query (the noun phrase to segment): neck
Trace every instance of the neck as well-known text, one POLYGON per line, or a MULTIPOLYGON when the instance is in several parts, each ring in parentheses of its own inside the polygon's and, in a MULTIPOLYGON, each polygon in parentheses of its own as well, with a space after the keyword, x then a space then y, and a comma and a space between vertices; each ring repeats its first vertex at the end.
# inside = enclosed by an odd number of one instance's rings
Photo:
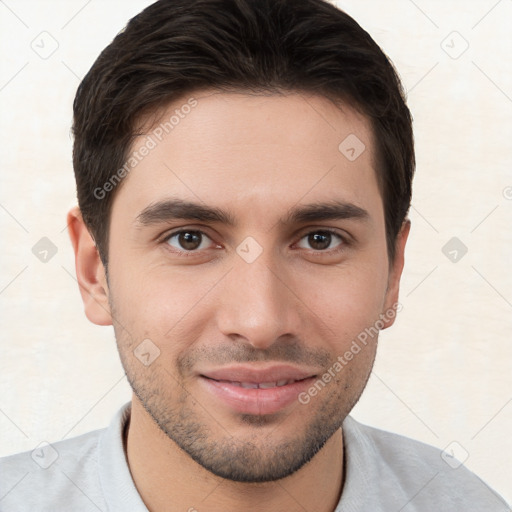
POLYGON ((221 478, 209 472, 193 460, 162 432, 135 397, 132 401, 131 415, 125 440, 128 462, 135 485, 142 499, 150 512, 173 512, 177 511, 200 512, 237 512, 241 510, 248 512, 264 510, 271 512, 275 511, 302 512, 307 509, 319 512, 333 512, 339 502, 343 481, 343 445, 341 428, 334 434, 312 460, 295 473, 278 481, 259 483, 240 483, 221 478))

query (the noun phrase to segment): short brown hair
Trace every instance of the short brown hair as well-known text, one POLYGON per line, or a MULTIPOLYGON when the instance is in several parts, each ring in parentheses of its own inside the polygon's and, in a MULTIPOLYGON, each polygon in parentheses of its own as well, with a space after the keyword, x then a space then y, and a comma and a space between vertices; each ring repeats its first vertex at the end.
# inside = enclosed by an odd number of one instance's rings
POLYGON ((74 102, 74 137, 73 160, 79 205, 85 222, 94 238, 103 262, 107 266, 110 211, 117 187, 98 198, 98 192, 125 163, 142 115, 162 107, 189 92, 200 89, 232 90, 268 93, 290 91, 314 93, 335 100, 347 100, 371 120, 376 146, 377 176, 384 204, 387 244, 390 261, 394 258, 395 240, 410 207, 412 179, 415 167, 412 121, 400 80, 391 62, 371 37, 354 19, 325 0, 159 0, 134 17, 102 52, 79 86, 74 102))

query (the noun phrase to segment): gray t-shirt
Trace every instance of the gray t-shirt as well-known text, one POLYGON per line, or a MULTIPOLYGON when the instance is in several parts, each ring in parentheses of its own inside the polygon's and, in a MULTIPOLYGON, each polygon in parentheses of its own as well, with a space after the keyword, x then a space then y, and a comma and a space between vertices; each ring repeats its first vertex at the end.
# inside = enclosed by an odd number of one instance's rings
MULTIPOLYGON (((501 498, 477 477, 461 465, 441 454, 440 450, 410 439, 360 424, 349 416, 343 425, 346 466, 346 477, 341 499, 335 512, 503 512, 511 510, 501 498)), ((123 446, 123 430, 130 413, 130 402, 119 410, 108 428, 95 431, 70 439, 40 446, 33 451, 0 458, 0 512, 57 512, 62 511, 85 512, 148 512, 132 480, 123 446)))

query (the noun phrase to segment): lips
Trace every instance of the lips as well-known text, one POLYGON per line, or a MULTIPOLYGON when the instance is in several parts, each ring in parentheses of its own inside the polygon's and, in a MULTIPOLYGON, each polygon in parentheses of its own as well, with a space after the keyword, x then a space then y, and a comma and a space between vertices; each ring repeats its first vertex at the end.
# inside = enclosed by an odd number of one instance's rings
POLYGON ((278 412, 288 407, 297 401, 297 396, 310 385, 316 376, 316 372, 287 365, 278 365, 264 368, 247 365, 203 371, 199 376, 199 381, 207 393, 214 399, 232 412, 259 415, 266 415, 278 412))
POLYGON ((206 370, 200 373, 202 376, 219 381, 255 383, 277 383, 285 381, 299 381, 313 376, 317 373, 313 370, 299 368, 289 365, 277 365, 262 367, 257 367, 253 365, 242 365, 238 366, 234 366, 218 369, 206 370))

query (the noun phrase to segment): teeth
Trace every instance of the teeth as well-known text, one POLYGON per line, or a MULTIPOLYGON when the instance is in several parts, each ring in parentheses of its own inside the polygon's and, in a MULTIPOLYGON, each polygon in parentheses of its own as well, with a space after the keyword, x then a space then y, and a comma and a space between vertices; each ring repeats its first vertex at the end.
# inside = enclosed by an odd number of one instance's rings
POLYGON ((291 383, 296 382, 293 380, 279 380, 281 381, 274 382, 256 383, 231 381, 230 384, 235 386, 244 388, 249 389, 267 389, 277 387, 281 387, 291 383))
POLYGON ((265 383, 260 383, 258 387, 264 389, 276 387, 276 382, 269 382, 265 383))
POLYGON ((251 383, 241 382, 240 384, 242 388, 253 389, 259 388, 257 383, 251 383))
POLYGON ((224 382, 234 386, 241 387, 247 389, 268 389, 277 387, 281 387, 296 382, 294 379, 285 379, 277 381, 272 382, 254 383, 250 382, 228 381, 218 381, 220 382, 224 382))

